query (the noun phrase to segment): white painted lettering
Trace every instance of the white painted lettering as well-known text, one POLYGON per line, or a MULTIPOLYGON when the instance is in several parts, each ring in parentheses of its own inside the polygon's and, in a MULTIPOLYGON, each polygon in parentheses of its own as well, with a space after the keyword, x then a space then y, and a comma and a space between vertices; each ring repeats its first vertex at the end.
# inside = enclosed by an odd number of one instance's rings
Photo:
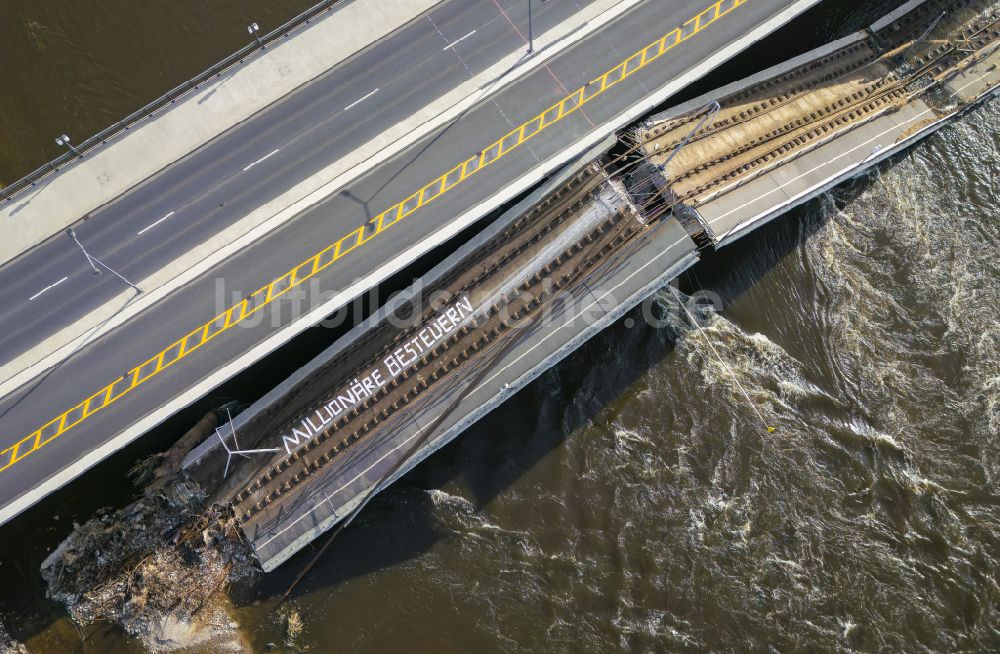
POLYGON ((362 377, 356 377, 330 401, 315 410, 315 416, 320 424, 319 428, 312 422, 312 413, 302 419, 301 428, 292 428, 292 435, 282 435, 282 442, 287 453, 291 454, 292 450, 319 433, 320 429, 333 422, 337 416, 359 403, 364 397, 369 397, 412 365, 425 351, 434 347, 447 335, 459 327, 467 316, 473 314, 472 303, 466 295, 446 309, 430 320, 407 342, 382 360, 388 377, 384 376, 381 367, 377 366, 362 377))
POLYGON ((399 354, 401 350, 397 349, 397 350, 384 359, 384 363, 389 373, 390 377, 395 377, 402 371, 402 367, 398 359, 399 354))
POLYGON ((282 441, 287 453, 290 454, 292 450, 290 445, 298 446, 300 442, 309 440, 311 433, 304 433, 293 427, 292 436, 282 436, 282 441))
POLYGON ((421 343, 424 345, 424 349, 427 349, 431 347, 434 341, 427 333, 427 329, 426 328, 417 334, 419 338, 421 343))
POLYGON ((356 395, 352 390, 348 390, 346 395, 338 395, 336 399, 341 405, 345 409, 349 408, 357 403, 358 399, 356 395))

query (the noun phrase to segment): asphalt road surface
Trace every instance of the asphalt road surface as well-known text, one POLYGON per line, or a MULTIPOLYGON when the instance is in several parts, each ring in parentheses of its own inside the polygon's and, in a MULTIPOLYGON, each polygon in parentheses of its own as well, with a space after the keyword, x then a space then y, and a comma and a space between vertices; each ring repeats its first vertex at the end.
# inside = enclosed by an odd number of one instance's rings
MULTIPOLYGON (((96 212, 75 230, 88 252, 128 278, 136 281, 158 270, 309 176, 338 160, 524 45, 518 30, 527 31, 527 12, 524 0, 450 0, 243 123, 96 212)), ((67 235, 60 234, 0 270, 0 366, 108 301, 123 290, 123 282, 109 273, 95 278, 83 254, 67 235)), ((534 4, 533 25, 540 34, 578 11, 594 0, 551 0, 534 4)))
MULTIPOLYGON (((572 90, 598 76, 705 8, 704 0, 667 3, 649 0, 465 113, 457 121, 422 140, 133 319, 88 346, 60 366, 0 401, 0 427, 4 446, 16 442, 226 308, 217 304, 217 284, 224 284, 226 292, 251 293, 381 211, 398 202, 521 123, 537 115, 572 90)), ((617 119, 626 109, 787 7, 784 0, 754 0, 628 78, 387 231, 315 276, 323 291, 339 290, 371 271, 380 262, 428 236, 473 206, 487 201, 527 171, 559 153, 599 125, 617 119)), ((0 474, 0 505, 5 505, 57 473, 264 340, 322 298, 307 294, 274 302, 259 320, 249 320, 225 333, 0 474)), ((290 150, 284 150, 246 171, 261 176, 230 188, 225 205, 242 203, 241 213, 262 201, 256 193, 275 192, 328 160, 323 147, 311 147, 322 134, 347 139, 343 148, 359 141, 342 131, 356 131, 383 108, 377 95, 363 101, 368 107, 353 114, 340 110, 348 104, 339 99, 328 118, 339 126, 319 129, 300 117, 291 123, 315 132, 299 137, 276 128, 273 136, 235 154, 229 150, 203 165, 216 176, 239 178, 243 167, 291 141, 301 142, 303 161, 293 174, 290 150)), ((156 210, 148 209, 145 221, 172 210, 187 211, 191 180, 171 174, 170 190, 163 198, 145 198, 156 210)), ((176 235, 187 234, 188 226, 174 216, 163 222, 163 233, 151 238, 142 251, 148 255, 176 235)), ((455 18, 444 39, 456 39, 483 25, 455 18)), ((458 66, 487 66, 490 57, 482 53, 468 60, 463 52, 445 53, 462 59, 458 66)), ((345 95, 360 98, 371 90, 367 70, 354 73, 366 81, 345 95)), ((419 78, 405 82, 412 93, 432 80, 419 78)), ((205 237, 205 233, 192 226, 191 243, 205 237)), ((96 230, 119 219, 111 216, 96 222, 96 230)), ((474 48, 474 37, 457 44, 474 48)), ((130 224, 129 231, 138 231, 141 221, 130 224)), ((38 279, 40 287, 55 280, 38 279)), ((437 53, 444 47, 438 35, 437 53)))

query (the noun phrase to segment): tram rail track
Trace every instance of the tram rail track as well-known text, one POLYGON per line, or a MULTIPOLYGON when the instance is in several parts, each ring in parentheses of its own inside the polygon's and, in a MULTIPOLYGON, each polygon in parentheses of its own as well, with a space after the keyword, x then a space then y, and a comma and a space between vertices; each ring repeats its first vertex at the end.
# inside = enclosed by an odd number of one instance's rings
MULTIPOLYGON (((629 212, 616 210, 610 217, 517 284, 516 290, 503 290, 499 300, 477 313, 471 324, 464 325, 448 338, 437 344, 400 374, 289 455, 282 457, 233 498, 232 504, 238 517, 245 523, 272 504, 287 495, 310 477, 421 397, 449 373, 465 365, 511 331, 513 324, 540 310, 546 301, 566 288, 572 280, 600 263, 613 251, 647 227, 629 212)), ((468 277, 447 296, 449 300, 476 288, 480 288, 513 259, 539 247, 542 237, 554 224, 563 221, 584 195, 576 194, 574 203, 551 203, 547 206, 563 209, 534 229, 523 230, 532 220, 547 215, 544 211, 520 219, 506 232, 521 230, 523 238, 491 253, 492 262, 480 273, 469 274, 473 268, 484 265, 482 259, 476 257, 463 271, 468 277)), ((398 334, 369 359, 370 363, 415 332, 435 310, 426 304, 421 311, 422 320, 398 334)))
MULTIPOLYGON (((1000 20, 975 22, 950 41, 922 43, 914 65, 901 74, 898 62, 917 42, 911 38, 880 54, 869 41, 855 43, 725 100, 722 117, 708 122, 690 141, 697 144, 799 103, 823 86, 863 71, 866 66, 880 66, 881 77, 792 120, 784 121, 733 148, 688 167, 679 174, 665 177, 671 192, 633 205, 630 200, 546 263, 502 293, 487 306, 478 306, 472 320, 432 347, 383 386, 345 412, 290 453, 279 457, 230 498, 229 506, 244 526, 304 489, 329 466, 341 460, 352 447, 388 426, 445 379, 483 363, 483 357, 517 330, 516 326, 539 314, 554 295, 567 290, 679 205, 697 205, 701 198, 728 184, 736 184, 841 132, 891 110, 958 69, 968 57, 958 41, 971 47, 971 56, 998 41, 1000 20), (757 102, 755 97, 770 88, 781 92, 757 102), (796 74, 807 75, 807 79, 794 83, 796 74)), ((682 129, 692 127, 705 114, 695 112, 634 133, 626 152, 601 165, 591 164, 497 235, 459 267, 436 283, 437 303, 426 301, 410 309, 417 317, 409 327, 397 328, 384 321, 345 352, 352 374, 375 364, 395 347, 413 337, 440 308, 460 297, 502 284, 504 271, 558 238, 563 225, 588 203, 598 201, 602 189, 657 156, 649 145, 659 143, 659 157, 686 141, 682 129)), ((929 2, 917 19, 911 16, 896 30, 910 37, 932 25, 939 2, 929 2)), ((255 426, 271 433, 288 428, 294 419, 280 419, 273 413, 255 426)), ((353 376, 338 375, 323 388, 337 388, 353 376)), ((331 363, 316 374, 330 376, 331 363)), ((295 413, 285 406, 282 416, 295 413)))
MULTIPOLYGON (((977 22, 953 39, 921 42, 924 47, 914 59, 915 66, 907 64, 905 74, 900 72, 900 58, 918 42, 907 41, 871 59, 861 67, 846 65, 839 70, 840 77, 825 76, 833 86, 837 79, 864 71, 865 67, 880 67, 886 72, 860 89, 856 89, 783 122, 768 126, 768 132, 741 137, 733 132, 755 120, 763 120, 797 102, 803 103, 819 86, 815 84, 799 85, 794 93, 781 95, 771 101, 755 104, 750 111, 741 112, 740 120, 714 121, 714 129, 703 128, 689 143, 701 145, 708 154, 690 164, 682 161, 663 173, 673 191, 684 196, 696 196, 692 206, 697 206, 702 198, 723 187, 749 179, 848 130, 897 108, 963 68, 981 52, 1000 45, 1000 20, 977 22), (956 41, 966 44, 970 47, 964 51, 956 41)), ((645 151, 654 161, 682 141, 676 134, 677 125, 691 123, 701 115, 696 111, 685 116, 641 129, 637 140, 655 145, 645 151)), ((735 99, 749 97, 760 88, 770 88, 775 80, 784 80, 788 75, 784 74, 736 95, 735 99)), ((925 19, 910 26, 911 33, 927 28, 933 17, 932 13, 924 12, 925 19)), ((866 42, 859 42, 844 49, 854 48, 866 42)), ((809 69, 808 64, 795 70, 809 69)))

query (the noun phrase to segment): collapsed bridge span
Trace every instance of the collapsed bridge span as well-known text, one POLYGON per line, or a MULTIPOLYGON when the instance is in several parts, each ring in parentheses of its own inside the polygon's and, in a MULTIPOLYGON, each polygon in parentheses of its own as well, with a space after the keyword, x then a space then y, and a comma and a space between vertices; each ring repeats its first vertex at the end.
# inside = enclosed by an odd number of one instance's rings
POLYGON ((272 569, 320 534, 350 516, 372 496, 697 260, 699 249, 724 246, 785 211, 922 138, 1000 88, 1000 22, 992 2, 929 0, 916 3, 863 31, 656 116, 624 134, 618 147, 609 141, 549 181, 260 401, 187 457, 185 468, 213 488, 216 500, 229 506, 266 571, 272 569))
POLYGON ((259 458, 239 459, 231 468, 218 458, 202 458, 193 468, 206 477, 226 472, 218 497, 230 503, 265 569, 273 568, 316 535, 343 518, 369 492, 384 485, 456 435, 480 415, 518 389, 695 260, 695 245, 666 207, 653 212, 630 196, 622 180, 608 173, 623 169, 621 156, 573 169, 495 223, 492 229, 467 245, 384 311, 343 338, 313 371, 233 427, 233 447, 274 450, 266 464, 259 458))

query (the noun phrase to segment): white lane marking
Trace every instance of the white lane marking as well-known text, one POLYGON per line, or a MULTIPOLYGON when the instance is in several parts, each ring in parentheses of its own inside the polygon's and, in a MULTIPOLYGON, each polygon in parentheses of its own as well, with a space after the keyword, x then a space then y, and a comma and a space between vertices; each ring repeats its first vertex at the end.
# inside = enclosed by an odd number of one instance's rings
POLYGON ((450 43, 441 50, 445 51, 450 48, 456 45, 460 42, 476 33, 478 31, 475 29, 470 32, 462 37, 450 43))
POLYGON ((174 215, 175 211, 171 211, 161 218, 147 226, 137 232, 137 235, 141 235, 146 231, 157 225, 173 215, 174 215))
MULTIPOLYGON (((0 507, 0 525, 6 523, 46 495, 60 488, 125 445, 131 443, 174 412, 177 406, 185 406, 246 367, 245 360, 263 356, 305 329, 301 324, 317 322, 368 289, 366 278, 352 284, 301 317, 300 324, 293 323, 263 339, 233 362, 217 367, 206 377, 181 393, 175 400, 167 401, 99 446, 77 457, 72 463, 41 481, 15 499, 0 507)), ((25 380, 48 369, 70 349, 91 341, 110 327, 118 326, 149 305, 149 300, 176 289, 180 283, 189 281, 218 261, 258 238, 265 236, 282 224, 286 213, 294 214, 301 207, 325 197, 326 188, 320 188, 230 244, 222 248, 158 289, 149 292, 97 329, 61 345, 0 382, 0 396, 20 386, 25 380)), ((627 116, 626 122, 640 119, 649 108, 663 102, 680 87, 695 80, 748 44, 759 40, 819 0, 793 0, 788 6, 753 30, 744 38, 725 46, 672 81, 671 86, 653 96, 627 116)), ((446 229, 422 242, 413 244, 369 273, 371 279, 403 269, 405 257, 444 241, 488 211, 477 205, 453 221, 446 229)), ((623 0, 570 34, 564 42, 567 47, 583 39, 621 15, 625 11, 641 4, 642 0, 623 0)), ((379 150, 369 162, 384 160, 444 123, 429 121, 415 131, 379 150)), ((515 181, 498 195, 505 202, 534 186, 530 172, 515 181)), ((553 166, 562 166, 591 147, 586 145, 577 151, 569 147, 555 156, 553 166)), ((532 70, 531 66, 521 64, 496 82, 505 84, 532 70)), ((450 120, 472 101, 467 98, 444 114, 450 120)), ((540 51, 540 59, 530 60, 533 65, 559 53, 560 47, 540 51)), ((602 126, 595 134, 609 135, 619 128, 612 122, 602 126)), ((348 170, 343 176, 360 174, 348 170)), ((6 370, 0 369, 0 375, 8 374, 6 370)), ((341 183, 334 179, 330 186, 341 183)))
POLYGON ((51 289, 66 281, 69 277, 65 276, 63 278, 56 282, 44 288, 35 294, 28 298, 30 302, 42 294, 51 289))
POLYGON ((269 158, 280 151, 278 147, 271 152, 256 161, 253 162, 244 168, 243 167, 243 171, 245 172, 254 166, 260 163, 269 158))
POLYGON ((364 96, 360 98, 354 102, 344 107, 344 112, 350 109, 378 92, 379 88, 375 88, 375 89, 364 96))

